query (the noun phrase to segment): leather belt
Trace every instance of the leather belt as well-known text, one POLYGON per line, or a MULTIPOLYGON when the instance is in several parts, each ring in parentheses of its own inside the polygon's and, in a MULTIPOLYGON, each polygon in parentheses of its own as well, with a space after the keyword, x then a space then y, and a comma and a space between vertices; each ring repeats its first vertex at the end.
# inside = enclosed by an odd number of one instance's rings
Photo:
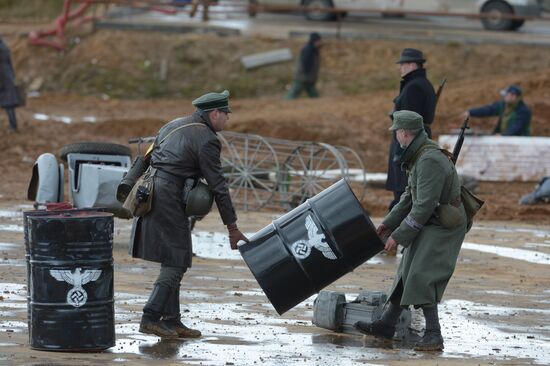
POLYGON ((182 189, 184 185, 185 178, 157 169, 155 173, 155 176, 159 177, 172 183, 177 184, 178 188, 182 189))

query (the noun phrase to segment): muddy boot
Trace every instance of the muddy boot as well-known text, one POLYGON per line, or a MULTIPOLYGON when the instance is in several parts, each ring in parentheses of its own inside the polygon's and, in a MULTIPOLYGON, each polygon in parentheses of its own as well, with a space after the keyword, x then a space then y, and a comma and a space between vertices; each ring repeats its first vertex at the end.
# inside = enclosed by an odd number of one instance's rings
POLYGON ((440 329, 438 314, 438 309, 437 304, 431 304, 422 306, 423 313, 425 318, 426 325, 424 335, 420 341, 415 344, 414 350, 421 351, 442 351, 444 347, 442 335, 440 329))
POLYGON ((179 338, 197 338, 202 336, 201 331, 197 330, 186 327, 181 321, 180 307, 179 300, 179 286, 171 291, 170 297, 165 308, 164 313, 162 318, 162 322, 177 332, 179 338))
POLYGON ((394 335, 396 330, 396 325, 401 314, 403 310, 401 306, 390 303, 384 311, 380 320, 376 320, 373 322, 368 322, 360 321, 354 324, 354 328, 364 334, 391 339, 394 335))
POLYGON ((143 315, 140 323, 139 332, 149 334, 153 334, 163 338, 174 339, 178 338, 178 334, 175 329, 168 324, 162 321, 161 320, 162 311, 165 307, 170 295, 170 288, 163 286, 155 285, 148 301, 143 310, 143 315))
POLYGON ((381 320, 377 320, 373 322, 358 321, 354 324, 354 328, 360 332, 364 334, 369 335, 391 339, 394 335, 396 330, 395 326, 386 323, 381 320))
POLYGON ((421 340, 414 345, 414 350, 419 351, 443 351, 444 347, 442 335, 440 329, 427 329, 424 334, 421 340))

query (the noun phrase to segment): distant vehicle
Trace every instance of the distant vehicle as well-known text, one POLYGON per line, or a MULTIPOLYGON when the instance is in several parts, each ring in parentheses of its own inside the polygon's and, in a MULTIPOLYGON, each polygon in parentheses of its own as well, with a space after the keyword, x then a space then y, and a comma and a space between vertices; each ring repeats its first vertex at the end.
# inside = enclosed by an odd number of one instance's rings
POLYGON ((403 16, 407 14, 440 15, 450 15, 467 17, 472 15, 480 16, 481 22, 484 28, 490 30, 516 30, 522 26, 527 18, 539 17, 542 13, 545 0, 414 0, 290 0, 250 0, 252 4, 271 6, 295 5, 310 8, 305 14, 306 18, 312 20, 335 20, 339 14, 330 10, 335 9, 342 9, 346 12, 355 10, 359 12, 364 11, 375 12, 379 11, 384 16, 392 17, 403 16))

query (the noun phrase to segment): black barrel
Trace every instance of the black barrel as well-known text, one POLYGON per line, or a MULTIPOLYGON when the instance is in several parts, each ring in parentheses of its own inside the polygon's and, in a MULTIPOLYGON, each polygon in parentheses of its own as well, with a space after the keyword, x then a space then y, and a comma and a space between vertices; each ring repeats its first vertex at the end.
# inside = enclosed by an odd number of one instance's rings
POLYGON ((112 247, 113 239, 113 214, 84 209, 74 210, 25 212, 24 216, 26 245, 28 262, 29 318, 29 340, 31 348, 41 350, 85 352, 101 351, 115 345, 112 247))
POLYGON ((249 243, 239 246, 241 255, 277 312, 282 314, 371 258, 381 251, 384 246, 377 234, 373 224, 345 180, 341 180, 276 220, 253 236, 249 243))

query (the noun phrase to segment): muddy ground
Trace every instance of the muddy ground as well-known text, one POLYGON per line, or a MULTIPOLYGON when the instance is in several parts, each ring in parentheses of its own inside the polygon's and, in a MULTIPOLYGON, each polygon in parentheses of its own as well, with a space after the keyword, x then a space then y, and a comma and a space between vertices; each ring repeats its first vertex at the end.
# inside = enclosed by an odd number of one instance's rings
MULTIPOLYGON (((367 336, 340 334, 311 325, 314 296, 282 316, 277 315, 238 253, 229 251, 226 235, 215 212, 197 225, 194 235, 194 264, 183 279, 180 301, 185 323, 203 331, 202 339, 181 341, 162 341, 137 332, 142 309, 157 274, 158 266, 144 261, 131 259, 127 253, 130 222, 116 219, 114 245, 116 346, 101 353, 64 353, 30 350, 28 345, 24 248, 23 243, 22 211, 31 207, 18 201, 4 201, 0 207, 0 286, 3 292, 0 296, 0 365, 79 365, 119 364, 138 365, 161 364, 218 365, 325 365, 329 364, 406 365, 543 365, 550 363, 548 348, 550 340, 550 279, 547 274, 550 263, 550 229, 546 226, 523 225, 506 222, 484 222, 476 225, 466 238, 455 272, 440 308, 440 314, 445 343, 445 352, 426 354, 413 351, 411 342, 383 341, 367 336)), ((400 255, 396 258, 380 254, 333 284, 327 289, 346 293, 349 302, 362 290, 385 291, 389 289, 400 255)), ((252 233, 270 222, 276 214, 241 214, 240 223, 245 232, 252 233)), ((421 333, 423 324, 421 315, 414 310, 412 327, 421 333)))
MULTIPOLYGON (((282 97, 292 78, 292 62, 245 73, 239 64, 239 57, 247 53, 283 47, 298 51, 303 41, 232 37, 165 35, 103 31, 75 35, 64 53, 29 46, 21 34, 33 28, 33 24, 0 25, 0 31, 12 49, 18 77, 35 88, 24 107, 18 109, 20 132, 7 133, 5 116, 0 112, 0 149, 3 174, 0 195, 0 315, 0 364, 84 364, 302 364, 357 363, 383 365, 408 365, 549 364, 550 289, 550 209, 549 205, 519 206, 517 200, 532 189, 536 182, 481 183, 477 193, 487 201, 473 230, 469 233, 441 310, 446 352, 427 355, 413 352, 409 343, 381 342, 369 337, 342 335, 311 326, 312 298, 279 318, 238 254, 229 252, 216 212, 197 226, 194 266, 185 277, 180 301, 190 324, 204 331, 203 339, 168 343, 137 333, 140 313, 158 269, 154 264, 133 260, 126 254, 129 222, 116 220, 114 249, 117 346, 101 354, 73 354, 30 351, 27 337, 25 268, 21 211, 31 207, 25 196, 33 162, 42 152, 57 153, 64 144, 86 141, 101 141, 127 144, 128 138, 153 135, 169 119, 192 112, 190 102, 199 91, 228 88, 235 92, 229 130, 282 138, 319 141, 350 146, 360 154, 369 172, 385 172, 389 139, 387 114, 399 83, 394 61, 404 46, 421 46, 429 56, 429 76, 435 85, 446 75, 449 82, 440 102, 433 129, 436 136, 460 125, 459 115, 467 107, 496 100, 500 89, 513 82, 523 86, 526 102, 533 107, 533 132, 539 136, 550 136, 550 49, 529 47, 370 41, 328 41, 323 51, 323 70, 319 87, 324 95, 316 100, 282 101, 282 97), (162 81, 160 69, 166 59, 168 68, 162 81)), ((349 300, 361 290, 388 290, 399 258, 380 256, 335 283, 329 289, 347 292, 349 300)), ((370 186, 362 203, 378 223, 385 212, 392 193, 370 186)), ((248 233, 255 233, 280 213, 240 213, 239 223, 248 233)), ((477 130, 491 130, 494 120, 471 120, 477 130)), ((423 329, 416 315, 415 329, 423 329)))

